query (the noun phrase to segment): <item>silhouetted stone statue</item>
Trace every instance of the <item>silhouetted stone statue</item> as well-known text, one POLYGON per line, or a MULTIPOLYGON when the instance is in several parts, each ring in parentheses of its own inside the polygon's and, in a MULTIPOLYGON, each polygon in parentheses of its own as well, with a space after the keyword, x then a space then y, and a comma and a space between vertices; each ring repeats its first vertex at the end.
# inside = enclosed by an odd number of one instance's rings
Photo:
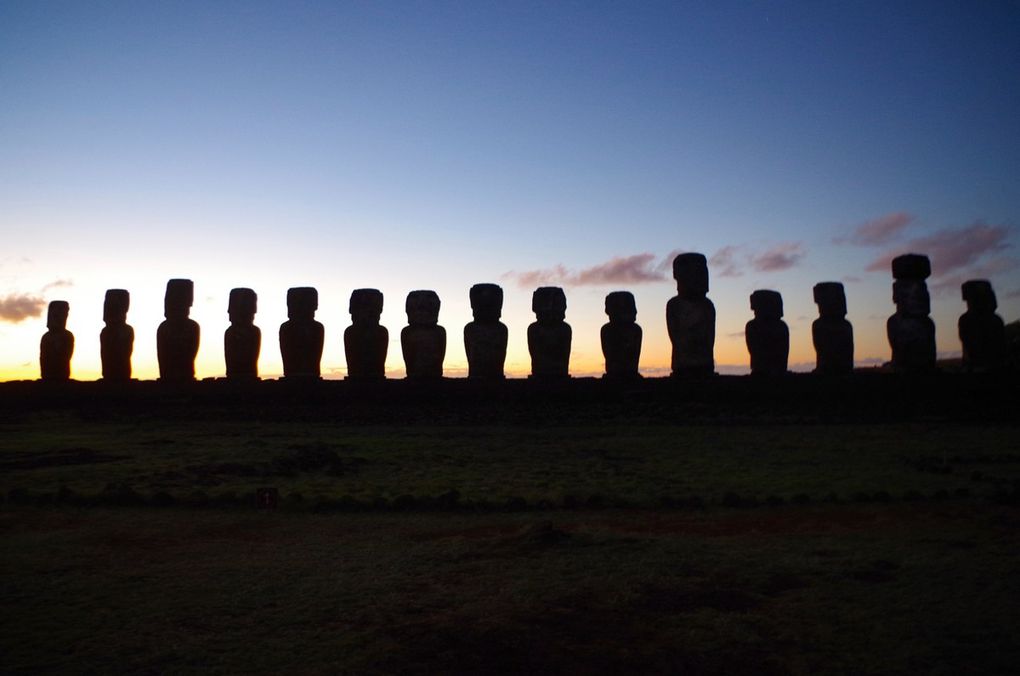
POLYGON ((503 289, 495 284, 484 283, 472 285, 469 294, 474 320, 465 326, 464 331, 465 348, 469 369, 468 378, 503 379, 508 339, 508 329, 500 320, 503 301, 503 289))
POLYGON ((100 334, 100 343, 103 381, 121 382, 130 380, 132 372, 131 359, 133 350, 134 332, 132 327, 125 322, 130 303, 130 296, 128 290, 118 289, 110 289, 105 292, 103 318, 105 325, 100 334))
POLYGON ((667 330, 672 344, 672 375, 677 376, 706 376, 714 373, 714 348, 716 313, 713 303, 706 297, 709 289, 709 277, 706 256, 696 253, 685 253, 676 256, 673 262, 673 275, 677 285, 677 295, 668 301, 666 309, 667 330))
POLYGON ((787 325, 782 321, 783 305, 780 293, 770 290, 755 290, 750 297, 750 304, 755 316, 745 327, 745 337, 750 356, 752 375, 780 375, 787 373, 789 349, 789 331, 787 325))
POLYGON ((887 321, 887 332, 892 354, 891 362, 894 369, 903 372, 922 372, 934 369, 936 364, 935 324, 930 318, 930 298, 925 281, 931 272, 929 259, 925 256, 916 254, 904 254, 892 260, 892 270, 894 278, 893 297, 897 310, 887 321))
POLYGON ((997 300, 991 284, 986 280, 971 280, 964 283, 961 288, 963 300, 967 303, 967 310, 959 319, 958 325, 960 338, 963 348, 963 363, 966 370, 983 372, 999 370, 1004 367, 1006 358, 1005 322, 994 312, 997 308, 997 300))
POLYGON ((348 372, 348 378, 365 380, 385 378, 385 362, 388 346, 388 330, 379 324, 380 318, 383 308, 383 294, 377 289, 357 289, 351 293, 349 309, 352 319, 352 325, 345 330, 344 341, 348 372))
POLYGON ((434 379, 442 377, 444 360, 446 349, 446 329, 437 324, 441 301, 437 294, 430 290, 418 290, 410 292, 406 298, 405 309, 408 319, 408 325, 401 332, 401 347, 406 370, 406 376, 411 379, 434 379))
POLYGON ((854 346, 852 325, 846 319, 847 308, 844 287, 840 282, 821 282, 813 287, 814 302, 819 306, 819 318, 812 323, 812 337, 816 355, 816 373, 830 375, 844 375, 853 373, 853 360, 854 346))
POLYGON ((254 323, 254 318, 257 311, 257 294, 250 288, 235 288, 230 291, 228 306, 228 314, 231 325, 226 330, 224 336, 224 351, 226 367, 226 375, 228 379, 254 380, 258 378, 258 369, 257 365, 261 344, 261 331, 254 323))
POLYGON ((566 297, 561 287, 539 287, 533 294, 532 308, 538 320, 530 325, 527 332, 529 350, 532 362, 532 377, 545 378, 567 378, 572 335, 571 327, 564 321, 566 308, 566 297))
POLYGON ((288 321, 280 325, 279 338, 285 378, 316 379, 320 377, 320 364, 324 343, 324 326, 314 318, 318 307, 318 293, 314 287, 295 287, 287 290, 288 321))
POLYGON ((74 348, 74 338, 72 333, 65 328, 69 311, 69 304, 65 301, 58 301, 49 302, 47 316, 47 331, 42 337, 40 344, 40 369, 41 379, 47 381, 65 381, 70 379, 70 362, 74 348))
POLYGON ((615 291, 605 297, 605 311, 609 318, 609 322, 603 325, 600 332, 602 349, 605 359, 606 377, 616 379, 639 378, 638 366, 642 342, 642 329, 636 322, 636 303, 632 293, 624 291, 615 291))
POLYGON ((165 321, 160 324, 157 331, 157 356, 159 365, 160 379, 173 382, 194 380, 195 376, 194 362, 198 352, 200 337, 200 329, 198 324, 189 318, 190 308, 193 303, 193 281, 185 279, 170 279, 167 284, 164 303, 165 321))

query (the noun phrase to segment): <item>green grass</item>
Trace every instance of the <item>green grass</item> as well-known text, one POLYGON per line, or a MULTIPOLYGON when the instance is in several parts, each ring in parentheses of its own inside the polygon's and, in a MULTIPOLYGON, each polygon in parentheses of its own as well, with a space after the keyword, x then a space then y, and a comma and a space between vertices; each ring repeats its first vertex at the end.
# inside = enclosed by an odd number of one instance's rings
POLYGON ((699 498, 708 503, 720 502, 729 494, 756 500, 837 497, 843 499, 884 494, 894 497, 964 492, 977 496, 992 495, 1020 477, 1020 436, 1015 427, 1003 425, 898 424, 687 426, 640 426, 626 432, 615 426, 541 428, 482 426, 353 427, 328 423, 254 423, 205 421, 188 424, 154 418, 131 422, 82 422, 70 414, 50 414, 7 426, 0 444, 0 491, 100 493, 110 485, 124 485, 145 496, 161 492, 185 500, 194 493, 247 495, 260 486, 276 486, 285 497, 299 493, 307 503, 345 498, 367 504, 404 496, 427 500, 455 490, 463 501, 502 504, 517 497, 530 505, 584 502, 595 496, 609 504, 652 506, 674 499, 699 498))
POLYGON ((1015 425, 939 421, 887 424, 653 424, 616 420, 585 425, 367 424, 175 419, 157 416, 85 418, 70 412, 28 413, 4 424, 0 441, 0 534, 0 673, 611 673, 776 674, 1010 673, 1020 661, 1020 517, 1015 498, 1020 472, 1020 435, 1015 425), (144 497, 170 495, 160 507, 110 507, 110 489, 144 497), (269 484, 284 494, 282 509, 258 512, 247 494, 269 484), (195 493, 241 496, 192 508, 195 493), (315 505, 352 507, 344 513, 316 513, 315 505), (461 498, 438 509, 435 499, 452 491, 461 498))

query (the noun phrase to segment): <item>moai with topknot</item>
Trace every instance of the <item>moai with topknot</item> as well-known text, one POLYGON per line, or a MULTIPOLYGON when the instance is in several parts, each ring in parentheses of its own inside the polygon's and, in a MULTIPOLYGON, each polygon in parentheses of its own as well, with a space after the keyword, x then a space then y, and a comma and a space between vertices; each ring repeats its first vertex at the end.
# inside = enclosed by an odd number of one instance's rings
POLYGON ((320 365, 324 342, 324 326, 314 318, 318 307, 318 291, 312 287, 295 287, 287 290, 288 321, 280 325, 279 338, 285 378, 292 379, 316 379, 320 377, 320 365))
POLYGON ((772 290, 755 290, 750 297, 750 304, 755 317, 745 325, 745 339, 750 354, 751 370, 752 375, 761 375, 772 376, 786 374, 788 366, 789 344, 789 330, 783 319, 783 303, 780 293, 772 290))
POLYGON ((190 318, 190 309, 193 303, 194 287, 192 281, 187 279, 170 279, 167 284, 164 302, 165 321, 160 324, 157 331, 157 355, 161 380, 172 382, 192 381, 195 377, 195 360, 198 351, 200 338, 200 326, 190 318))
POLYGON ((636 322, 636 303, 632 293, 625 291, 615 291, 605 297, 605 311, 609 318, 609 322, 603 325, 600 332, 602 349, 605 359, 606 378, 617 379, 630 379, 639 378, 638 366, 642 342, 642 329, 636 322))
POLYGON ((838 282, 823 282, 816 284, 813 288, 814 301, 819 308, 819 318, 812 323, 812 339, 816 354, 816 373, 830 375, 846 375, 853 373, 853 355, 854 351, 853 330, 851 323, 846 319, 847 309, 846 299, 843 285, 838 282))
POLYGON ((917 254, 905 254, 892 259, 893 287, 893 301, 898 309, 887 321, 887 332, 892 354, 891 364, 895 371, 910 373, 932 371, 936 365, 935 325, 929 316, 930 310, 930 298, 925 281, 931 274, 930 260, 925 256, 917 254))
POLYGON ((349 308, 353 323, 345 330, 344 337, 345 352, 348 370, 348 378, 359 380, 385 379, 385 362, 388 346, 388 330, 379 324, 383 306, 383 295, 378 289, 357 289, 351 293, 349 308))
POLYGON ((716 312, 713 304, 707 297, 709 282, 707 261, 704 255, 697 253, 686 253, 676 256, 673 262, 673 275, 677 285, 677 295, 668 301, 666 309, 667 330, 672 344, 672 358, 671 363, 673 376, 704 376, 714 374, 714 349, 716 312))
POLYGON ((472 285, 469 294, 474 320, 464 327, 464 340, 469 372, 468 377, 474 379, 503 379, 508 340, 508 329, 500 320, 503 301, 503 289, 495 284, 484 283, 472 285))
POLYGON ((40 344, 40 371, 41 379, 45 381, 65 381, 70 379, 70 362, 74 348, 74 335, 65 328, 69 311, 69 304, 65 301, 58 301, 49 302, 47 316, 47 331, 42 337, 40 344))
POLYGON ((126 317, 130 304, 130 296, 128 291, 123 289, 110 289, 105 292, 103 318, 105 325, 100 334, 100 345, 103 381, 123 382, 131 379, 132 372, 131 359, 133 351, 134 332, 132 327, 126 323, 126 317))
POLYGON ((963 349, 963 365, 968 371, 987 372, 994 372, 1004 367, 1006 358, 1005 322, 994 312, 997 308, 997 300, 991 284, 986 280, 971 280, 961 284, 962 297, 967 305, 967 311, 961 315, 958 322, 959 334, 963 349))
POLYGON ((227 379, 254 380, 258 379, 258 369, 257 365, 261 344, 261 330, 253 324, 257 309, 257 295, 251 288, 235 288, 230 291, 228 306, 228 315, 230 323, 224 334, 224 350, 227 379))
POLYGON ((529 350, 532 363, 532 377, 541 378, 568 378, 569 360, 572 336, 571 327, 565 322, 566 298, 563 289, 558 287, 539 287, 533 294, 532 308, 537 320, 529 325, 527 333, 529 350))
POLYGON ((443 362, 446 350, 446 332, 444 327, 437 325, 441 302, 435 291, 427 290, 410 291, 406 298, 405 309, 409 323, 401 332, 401 345, 407 379, 437 379, 443 376, 443 362))

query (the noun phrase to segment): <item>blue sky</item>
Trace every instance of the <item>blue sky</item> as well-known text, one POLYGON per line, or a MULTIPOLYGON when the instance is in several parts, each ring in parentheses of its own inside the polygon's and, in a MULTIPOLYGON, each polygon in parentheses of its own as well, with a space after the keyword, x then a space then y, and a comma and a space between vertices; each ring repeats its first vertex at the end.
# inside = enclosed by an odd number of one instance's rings
MULTIPOLYGON (((115 3, 5 2, 0 5, 0 192, 0 300, 68 298, 73 304, 69 327, 79 338, 76 375, 97 373, 102 291, 113 286, 132 290, 137 367, 148 362, 166 278, 185 275, 197 281, 196 315, 204 327, 200 374, 221 375, 226 296, 233 285, 259 291, 264 373, 280 360, 274 338, 287 286, 317 285, 328 335, 324 367, 344 370, 340 341, 350 289, 375 285, 387 294, 385 321, 394 337, 405 322, 402 299, 412 288, 436 288, 444 302, 441 320, 455 336, 470 317, 466 290, 477 281, 498 281, 506 288, 512 359, 527 371, 524 331, 530 319, 530 280, 565 284, 575 336, 574 371, 598 371, 602 298, 617 287, 634 290, 647 342, 641 365, 650 372, 669 363, 662 311, 673 287, 657 266, 675 250, 696 250, 715 258, 711 296, 720 312, 717 361, 746 365, 740 331, 750 315, 746 296, 757 287, 784 293, 796 361, 810 362, 811 285, 827 279, 845 280, 860 359, 887 359, 883 319, 892 312, 889 270, 868 270, 872 262, 920 243, 934 248, 933 307, 942 352, 959 350, 954 321, 962 310, 957 282, 973 275, 991 278, 1006 321, 1020 317, 1020 269, 1017 252, 1020 193, 1020 3, 1010 2, 348 3, 115 3)), ((0 373, 32 372, 43 319, 10 315, 0 328, 5 354, 0 373)), ((452 339, 448 364, 463 366, 463 349, 452 339)), ((393 345, 389 364, 400 370, 399 348, 393 345)))

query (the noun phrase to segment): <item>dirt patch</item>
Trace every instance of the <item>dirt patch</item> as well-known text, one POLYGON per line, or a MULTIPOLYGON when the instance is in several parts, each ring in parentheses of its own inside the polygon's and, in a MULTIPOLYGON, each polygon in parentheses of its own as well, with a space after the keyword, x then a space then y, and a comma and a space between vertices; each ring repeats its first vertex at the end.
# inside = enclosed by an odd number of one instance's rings
POLYGON ((650 586, 645 588, 641 596, 634 604, 635 611, 650 611, 670 613, 683 613, 696 611, 702 609, 711 609, 723 612, 745 612, 759 607, 762 602, 758 597, 742 590, 722 587, 693 588, 681 588, 650 586))

